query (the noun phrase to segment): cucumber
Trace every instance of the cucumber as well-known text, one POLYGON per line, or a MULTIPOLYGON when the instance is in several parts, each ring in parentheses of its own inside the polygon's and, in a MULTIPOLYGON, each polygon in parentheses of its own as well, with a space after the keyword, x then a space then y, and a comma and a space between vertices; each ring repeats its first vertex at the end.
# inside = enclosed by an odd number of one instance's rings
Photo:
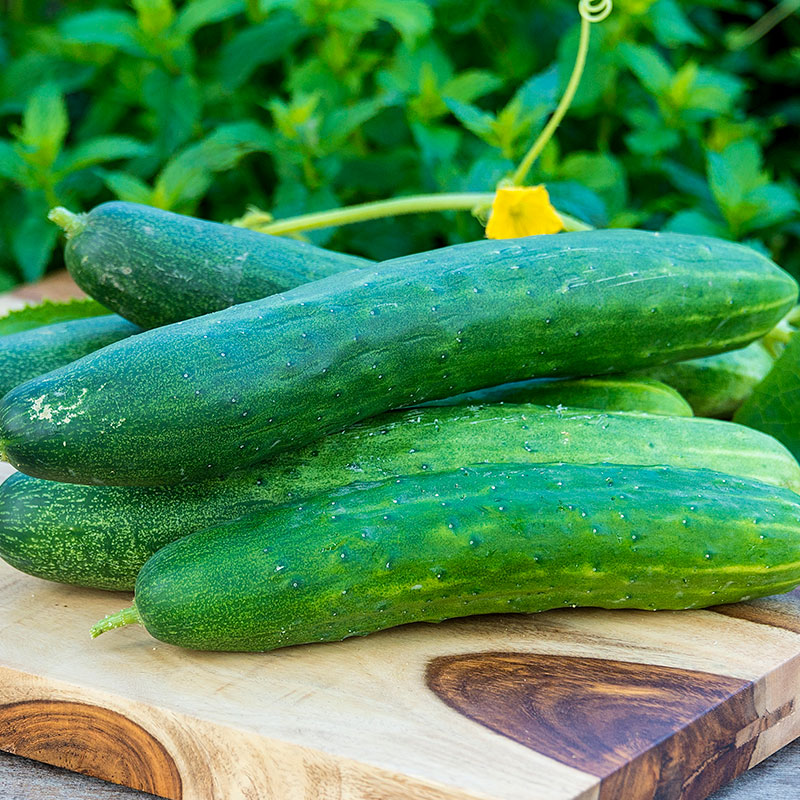
POLYGON ((14 387, 30 379, 56 369, 112 343, 128 337, 140 331, 137 326, 118 316, 107 315, 51 324, 0 337, 0 396, 14 387))
POLYGON ((797 283, 764 256, 745 246, 704 237, 619 230, 609 230, 469 243, 388 261, 372 269, 338 274, 285 293, 142 333, 16 388, 0 401, 0 449, 19 470, 35 476, 76 483, 162 485, 217 476, 257 463, 386 410, 475 389, 538 376, 571 376, 617 372, 739 347, 769 331, 796 301, 797 283))
POLYGON ((679 416, 693 416, 692 408, 674 388, 652 378, 613 375, 569 380, 555 380, 541 379, 511 383, 457 395, 423 404, 418 407, 510 403, 532 403, 545 406, 590 408, 611 411, 626 411, 679 416))
POLYGON ((113 311, 146 329, 209 313, 236 304, 265 297, 329 275, 375 263, 366 259, 330 251, 304 243, 177 214, 148 206, 126 202, 109 202, 96 207, 87 214, 76 215, 62 208, 54 209, 49 216, 67 231, 65 261, 70 274, 82 289, 113 311))
POLYGON ((592 413, 509 405, 505 406, 434 408, 385 414, 296 450, 283 453, 268 465, 235 473, 226 480, 167 487, 90 486, 47 481, 17 473, 0 485, 0 556, 16 568, 44 579, 106 589, 132 589, 139 569, 152 554, 171 541, 201 529, 245 514, 356 482, 445 471, 481 461, 612 463, 706 468, 750 478, 800 491, 800 467, 791 455, 771 437, 738 425, 710 420, 620 413, 592 413))
POLYGON ((663 382, 673 387, 687 400, 696 415, 729 420, 773 366, 774 361, 760 342, 755 342, 744 348, 703 358, 669 364, 651 368, 640 374, 663 382))
POLYGON ((323 493, 300 504, 254 514, 191 535, 164 547, 145 563, 136 581, 135 605, 96 624, 91 634, 140 621, 154 637, 170 644, 206 650, 263 651, 294 644, 340 640, 416 621, 436 622, 466 615, 506 612, 535 612, 567 606, 652 609, 686 609, 733 602, 789 590, 800 583, 800 498, 791 491, 706 470, 602 465, 524 465, 509 464, 386 480, 323 493))

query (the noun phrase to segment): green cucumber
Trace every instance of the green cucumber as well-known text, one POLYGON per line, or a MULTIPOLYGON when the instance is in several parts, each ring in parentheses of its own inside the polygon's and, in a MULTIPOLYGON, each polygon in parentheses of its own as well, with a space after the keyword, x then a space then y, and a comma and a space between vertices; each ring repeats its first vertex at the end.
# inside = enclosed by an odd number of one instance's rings
POLYGON ((76 215, 62 208, 54 209, 49 216, 68 232, 65 259, 69 272, 81 288, 113 311, 145 328, 155 327, 219 310, 235 304, 262 298, 332 274, 372 264, 369 260, 322 249, 309 244, 177 214, 148 206, 126 202, 109 202, 96 207, 87 214, 76 215))
POLYGON ((14 387, 30 379, 56 369, 112 343, 128 337, 140 331, 137 326, 118 316, 107 315, 51 324, 0 337, 0 396, 14 387))
POLYGON ((47 481, 17 473, 0 485, 0 557, 22 571, 51 580, 106 589, 132 589, 139 569, 152 554, 173 540, 240 515, 353 483, 445 471, 483 461, 600 463, 659 465, 717 470, 800 491, 800 468, 794 458, 770 436, 736 425, 712 420, 619 413, 594 413, 510 405, 504 406, 431 408, 385 414, 301 448, 280 454, 269 465, 238 472, 224 480, 164 487, 91 486, 47 481))
POLYGON ((535 377, 574 376, 618 372, 739 347, 769 331, 796 301, 797 283, 767 258, 748 247, 704 237, 618 229, 469 243, 389 261, 372 268, 343 273, 270 297, 140 334, 16 388, 0 401, 0 450, 19 470, 35 476, 76 483, 162 485, 218 476, 257 463, 386 410, 488 386, 535 377))
POLYGON ((640 374, 663 382, 673 387, 687 400, 696 415, 700 416, 730 419, 737 410, 771 369, 774 361, 760 342, 755 342, 744 348, 703 358, 669 364, 651 368, 640 374))
POLYGON ((697 608, 788 591, 800 582, 800 498, 791 491, 706 470, 602 465, 507 465, 482 466, 453 472, 401 478, 336 490, 293 505, 254 514, 199 532, 167 545, 146 562, 135 583, 135 605, 96 624, 93 635, 133 622, 141 622, 154 638, 183 647, 229 651, 263 651, 301 643, 337 641, 411 622, 435 622, 466 615, 506 612, 528 613, 569 606, 652 609, 697 608))
POLYGON ((567 380, 541 379, 517 382, 470 392, 422 404, 418 407, 433 406, 439 407, 455 405, 532 403, 545 406, 590 408, 611 411, 626 411, 679 416, 692 416, 692 408, 675 389, 657 380, 643 377, 613 375, 567 380))

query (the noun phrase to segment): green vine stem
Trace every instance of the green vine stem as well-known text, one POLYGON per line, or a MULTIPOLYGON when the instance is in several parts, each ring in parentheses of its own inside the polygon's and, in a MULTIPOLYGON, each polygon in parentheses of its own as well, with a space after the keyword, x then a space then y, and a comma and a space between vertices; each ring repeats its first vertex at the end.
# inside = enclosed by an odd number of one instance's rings
POLYGON ((613 8, 612 0, 580 0, 579 7, 581 22, 578 49, 572 73, 563 95, 556 109, 539 136, 523 158, 511 179, 512 185, 519 186, 523 184, 532 166, 547 144, 563 119, 575 96, 584 70, 589 46, 591 25, 605 19, 611 12, 613 8))
MULTIPOLYGON (((467 210, 474 211, 490 206, 496 195, 492 193, 459 193, 453 194, 441 193, 408 196, 367 203, 297 216, 275 221, 268 213, 254 209, 232 223, 234 226, 247 228, 274 235, 283 235, 362 222, 392 216, 437 211, 467 210)), ((567 214, 558 212, 566 231, 577 231, 592 230, 591 226, 567 214)))
POLYGON ((800 0, 783 0, 779 4, 766 13, 748 28, 732 38, 731 49, 736 50, 744 49, 756 42, 800 8, 800 0))

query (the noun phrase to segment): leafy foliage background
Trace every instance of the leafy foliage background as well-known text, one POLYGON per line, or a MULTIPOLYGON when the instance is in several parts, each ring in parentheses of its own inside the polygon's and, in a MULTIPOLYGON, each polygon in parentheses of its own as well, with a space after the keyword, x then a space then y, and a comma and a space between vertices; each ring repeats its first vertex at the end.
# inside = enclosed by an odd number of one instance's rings
MULTIPOLYGON (((523 154, 553 108, 573 65, 579 20, 574 0, 281 0, 63 0, 0 0, 0 290, 60 264, 57 230, 45 217, 55 203, 82 210, 116 197, 219 220, 236 218, 252 203, 280 217, 401 194, 436 191, 490 191, 523 154)), ((748 48, 736 48, 736 36, 775 5, 747 0, 616 0, 612 17, 594 27, 586 72, 573 109, 531 174, 531 182, 546 182, 556 206, 597 226, 630 226, 706 233, 749 242, 771 253, 787 269, 800 276, 800 240, 797 133, 800 120, 800 18, 795 15, 748 48)), ((388 219, 309 235, 317 243, 377 259, 482 236, 481 226, 464 212, 388 219)))

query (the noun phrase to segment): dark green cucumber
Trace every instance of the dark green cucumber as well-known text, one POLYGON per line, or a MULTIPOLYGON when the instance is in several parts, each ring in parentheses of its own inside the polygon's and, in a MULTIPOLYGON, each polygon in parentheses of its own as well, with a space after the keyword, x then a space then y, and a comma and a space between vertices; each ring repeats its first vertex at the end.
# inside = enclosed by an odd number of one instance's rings
POLYGON ((662 381, 677 390, 689 403, 695 414, 700 416, 730 419, 737 410, 771 369, 774 361, 760 342, 755 342, 744 348, 703 358, 663 365, 646 370, 643 375, 662 381))
POLYGON ((729 473, 800 491, 800 467, 791 455, 771 437, 738 425, 710 420, 620 413, 593 413, 510 405, 501 407, 432 408, 385 414, 300 449, 283 453, 267 466, 237 472, 225 480, 166 487, 89 486, 46 481, 17 473, 0 486, 0 556, 19 570, 50 580, 107 589, 132 589, 139 569, 150 556, 167 543, 195 531, 245 514, 356 482, 445 471, 481 461, 541 463, 554 462, 666 465, 692 469, 703 468, 729 473))
POLYGON ((654 609, 686 609, 733 602, 790 590, 800 582, 800 498, 791 491, 706 470, 602 465, 515 465, 509 464, 360 484, 201 531, 166 546, 145 563, 136 581, 135 606, 96 624, 92 635, 139 620, 155 638, 175 645, 206 650, 263 651, 300 643, 335 641, 417 621, 435 622, 466 615, 505 612, 535 612, 567 606, 654 609))
POLYGON ((137 326, 116 315, 107 315, 46 325, 0 337, 0 396, 14 387, 30 379, 56 369, 112 343, 128 337, 140 331, 137 326))
POLYGON ((517 382, 465 393, 419 405, 440 407, 456 405, 532 403, 545 406, 589 408, 610 411, 626 411, 678 416, 692 416, 692 408, 675 389, 655 379, 640 377, 611 375, 568 380, 555 380, 541 379, 517 382))
POLYGON ((68 238, 65 254, 66 267, 80 287, 113 311, 145 328, 156 327, 285 291, 301 284, 336 273, 372 264, 370 260, 330 251, 300 242, 177 214, 148 206, 125 202, 110 202, 98 206, 87 214, 75 215, 63 208, 53 209, 50 217, 66 230, 68 238))
POLYGON ((760 253, 740 245, 704 237, 610 230, 463 244, 385 262, 373 268, 335 275, 275 296, 140 334, 14 389, 0 403, 0 448, 18 469, 34 476, 79 483, 162 485, 228 474, 387 410, 483 387, 539 376, 573 376, 615 372, 737 348, 769 331, 796 301, 797 283, 760 253))

